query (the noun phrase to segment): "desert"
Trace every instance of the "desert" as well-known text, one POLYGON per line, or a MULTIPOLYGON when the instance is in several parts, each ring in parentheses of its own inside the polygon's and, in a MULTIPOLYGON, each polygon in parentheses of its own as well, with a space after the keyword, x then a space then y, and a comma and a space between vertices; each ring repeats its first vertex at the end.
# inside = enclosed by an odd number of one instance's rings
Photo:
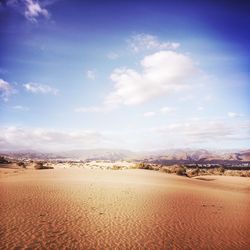
POLYGON ((0 0, 0 250, 224 250, 250 250, 250 62, 249 58, 250 52, 250 1, 145 0, 141 1, 127 0, 0 0))
POLYGON ((35 168, 0 168, 1 220, 0 249, 248 249, 250 244, 250 222, 249 218, 250 200, 250 179, 236 176, 222 176, 208 175, 189 178, 157 171, 152 171, 141 169, 126 169, 118 170, 95 168, 72 167, 59 165, 54 165, 53 169, 36 170, 35 168))

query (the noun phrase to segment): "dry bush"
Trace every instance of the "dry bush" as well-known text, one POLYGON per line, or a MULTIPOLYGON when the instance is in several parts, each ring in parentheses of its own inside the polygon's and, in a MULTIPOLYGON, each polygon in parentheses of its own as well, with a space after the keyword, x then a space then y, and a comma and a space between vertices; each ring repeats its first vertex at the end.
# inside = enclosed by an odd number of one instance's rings
POLYGON ((134 168, 141 169, 150 170, 154 170, 153 166, 152 166, 149 164, 143 163, 145 162, 139 162, 141 163, 137 163, 134 167, 134 168))
POLYGON ((187 175, 186 170, 183 166, 177 166, 179 167, 175 168, 175 171, 176 175, 185 176, 187 175))
POLYGON ((21 161, 22 162, 18 162, 17 164, 19 167, 26 168, 26 167, 25 163, 21 161))
POLYGON ((111 167, 111 170, 122 170, 124 168, 122 166, 114 165, 111 167))
POLYGON ((224 175, 229 176, 235 176, 246 177, 250 177, 250 170, 226 170, 224 173, 224 175))
POLYGON ((160 170, 160 171, 165 173, 170 174, 172 173, 170 169, 166 167, 162 167, 160 170))
POLYGON ((11 163, 7 160, 2 156, 0 156, 0 164, 6 164, 11 163))
POLYGON ((44 166, 42 162, 37 162, 34 166, 35 169, 44 169, 44 166))
POLYGON ((189 169, 182 165, 175 164, 171 166, 165 166, 153 164, 149 164, 142 162, 136 164, 131 168, 136 169, 140 169, 153 170, 163 172, 169 174, 174 174, 182 176, 195 177, 195 176, 218 175, 233 176, 250 177, 250 170, 232 170, 228 169, 226 170, 223 166, 215 168, 191 168, 189 169))
POLYGON ((144 167, 144 163, 142 162, 138 163, 136 163, 133 168, 138 169, 143 169, 144 167))
POLYGON ((159 169, 160 172, 163 172, 169 174, 174 174, 182 176, 187 176, 186 168, 184 166, 175 164, 176 165, 168 166, 164 166, 159 169))
POLYGON ((188 176, 191 177, 193 177, 198 176, 200 171, 199 172, 199 168, 194 168, 196 169, 189 169, 186 171, 188 176))
POLYGON ((158 171, 162 168, 158 165, 154 165, 156 166, 152 166, 152 168, 154 171, 158 171))
POLYGON ((222 166, 218 168, 219 173, 222 174, 225 172, 224 166, 223 168, 222 166))
POLYGON ((38 170, 45 169, 53 169, 53 167, 46 166, 42 163, 44 162, 37 162, 34 166, 34 168, 38 170))
MULTIPOLYGON (((213 175, 217 175, 232 176, 249 177, 250 177, 250 170, 240 170, 226 169, 222 167, 218 167, 220 168, 207 168, 199 169, 198 173, 197 174, 198 176, 213 175)), ((187 170, 187 172, 188 176, 192 177, 196 175, 191 175, 193 174, 192 170, 187 170)))

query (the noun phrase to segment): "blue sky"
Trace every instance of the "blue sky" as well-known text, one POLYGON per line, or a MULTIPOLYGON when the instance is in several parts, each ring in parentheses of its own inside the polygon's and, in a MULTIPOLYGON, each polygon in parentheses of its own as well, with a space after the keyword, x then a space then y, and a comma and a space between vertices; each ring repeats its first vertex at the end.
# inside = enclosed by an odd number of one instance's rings
POLYGON ((249 106, 250 80, 249 43, 250 7, 245 0, 232 3, 225 1, 174 1, 102 1, 52 0, 37 1, 33 0, 6 0, 0 2, 0 145, 2 150, 26 149, 49 150, 61 150, 91 148, 119 148, 137 150, 152 150, 172 148, 207 148, 212 149, 249 148, 250 111, 249 106))

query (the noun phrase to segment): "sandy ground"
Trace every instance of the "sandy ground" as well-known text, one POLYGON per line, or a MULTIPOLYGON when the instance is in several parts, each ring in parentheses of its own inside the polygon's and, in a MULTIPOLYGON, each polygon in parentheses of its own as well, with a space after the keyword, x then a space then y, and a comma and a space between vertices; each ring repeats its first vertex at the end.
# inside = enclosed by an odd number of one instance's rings
POLYGON ((194 179, 145 170, 104 170, 71 168, 69 169, 35 170, 16 170, 0 169, 0 196, 1 200, 0 207, 1 218, 0 237, 0 249, 249 249, 250 243, 250 178, 219 176, 207 176, 200 179, 194 179))
POLYGON ((52 163, 48 165, 58 169, 59 168, 69 168, 74 167, 74 168, 78 167, 88 169, 110 169, 116 166, 122 167, 124 169, 128 169, 133 167, 136 163, 132 162, 122 161, 117 161, 113 162, 107 161, 91 161, 86 163, 82 163, 76 162, 78 163, 73 163, 67 162, 69 163, 62 162, 64 163, 58 163, 54 164, 52 163))

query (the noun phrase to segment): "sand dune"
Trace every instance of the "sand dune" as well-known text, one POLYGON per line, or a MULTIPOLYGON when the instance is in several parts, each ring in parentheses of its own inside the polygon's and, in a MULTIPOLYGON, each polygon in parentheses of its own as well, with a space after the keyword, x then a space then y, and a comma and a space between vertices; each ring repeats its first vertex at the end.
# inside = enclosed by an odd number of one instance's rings
POLYGON ((250 241, 250 222, 249 218, 250 204, 250 178, 208 176, 198 179, 192 179, 146 170, 123 170, 119 171, 103 170, 75 169, 65 169, 43 170, 40 171, 32 170, 21 171, 14 174, 2 174, 0 180, 1 210, 0 249, 126 249, 249 249, 250 241))

